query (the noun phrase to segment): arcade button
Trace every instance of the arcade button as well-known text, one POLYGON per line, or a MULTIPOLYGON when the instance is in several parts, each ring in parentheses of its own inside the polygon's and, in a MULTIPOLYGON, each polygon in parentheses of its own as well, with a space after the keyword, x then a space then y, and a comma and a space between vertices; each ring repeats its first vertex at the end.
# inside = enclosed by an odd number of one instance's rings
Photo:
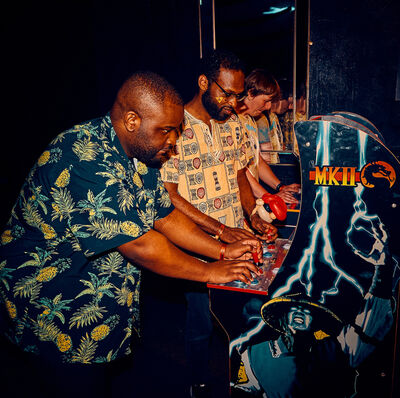
POLYGON ((238 287, 242 287, 242 288, 247 286, 248 285, 240 280, 236 280, 232 282, 234 283, 234 285, 238 287))
POLYGON ((252 286, 258 285, 259 281, 258 279, 253 279, 250 283, 251 287, 252 286))

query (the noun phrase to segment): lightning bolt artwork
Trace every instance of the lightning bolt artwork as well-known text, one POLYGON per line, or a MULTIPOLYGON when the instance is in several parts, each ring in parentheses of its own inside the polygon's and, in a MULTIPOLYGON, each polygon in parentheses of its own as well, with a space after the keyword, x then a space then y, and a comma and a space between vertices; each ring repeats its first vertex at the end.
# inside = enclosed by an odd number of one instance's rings
MULTIPOLYGON (((310 227, 310 241, 308 246, 304 249, 303 254, 298 264, 297 272, 288 279, 286 284, 274 292, 273 297, 280 296, 289 292, 294 282, 299 282, 303 285, 308 296, 311 296, 313 287, 312 278, 316 271, 315 264, 315 259, 317 255, 321 262, 330 268, 337 275, 331 287, 321 292, 319 302, 324 303, 326 295, 334 295, 338 294, 338 286, 341 280, 345 280, 350 283, 363 294, 363 290, 355 278, 348 274, 335 263, 335 252, 331 242, 331 233, 328 227, 329 215, 329 187, 325 186, 321 186, 317 188, 313 204, 313 208, 315 212, 315 222, 310 227)), ((325 166, 330 164, 330 149, 329 140, 331 122, 322 122, 319 127, 316 146, 316 156, 315 165, 325 166)))
MULTIPOLYGON (((276 272, 262 290, 250 289, 245 286, 224 286, 231 293, 224 298, 222 290, 210 289, 214 312, 229 335, 229 353, 231 368, 231 390, 241 394, 232 397, 250 397, 262 392, 269 396, 297 396, 294 391, 307 385, 324 397, 328 387, 324 380, 331 380, 330 389, 337 387, 337 381, 349 376, 348 392, 356 396, 363 382, 359 372, 360 366, 374 351, 378 357, 387 357, 382 344, 383 340, 391 344, 389 331, 393 328, 396 296, 400 278, 399 247, 394 237, 398 229, 398 209, 400 164, 384 143, 384 138, 379 132, 371 130, 371 124, 359 115, 343 113, 316 116, 295 125, 296 138, 299 146, 302 193, 297 223, 280 226, 283 233, 293 227, 285 244, 286 249, 280 262, 276 261, 274 248, 266 246, 263 266, 267 274, 273 265, 276 272), (329 360, 333 370, 326 372, 329 360)), ((336 397, 348 396, 341 392, 336 397)), ((304 397, 310 392, 302 391, 304 397)))

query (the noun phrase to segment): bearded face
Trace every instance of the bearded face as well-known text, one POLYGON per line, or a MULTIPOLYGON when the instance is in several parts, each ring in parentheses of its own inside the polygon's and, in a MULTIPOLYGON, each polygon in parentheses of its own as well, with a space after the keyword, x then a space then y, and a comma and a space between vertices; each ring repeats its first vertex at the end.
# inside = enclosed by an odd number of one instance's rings
POLYGON ((201 99, 204 107, 210 115, 212 119, 219 121, 223 121, 229 118, 234 111, 233 107, 229 104, 222 101, 221 104, 217 102, 216 98, 211 94, 210 85, 203 95, 201 99))

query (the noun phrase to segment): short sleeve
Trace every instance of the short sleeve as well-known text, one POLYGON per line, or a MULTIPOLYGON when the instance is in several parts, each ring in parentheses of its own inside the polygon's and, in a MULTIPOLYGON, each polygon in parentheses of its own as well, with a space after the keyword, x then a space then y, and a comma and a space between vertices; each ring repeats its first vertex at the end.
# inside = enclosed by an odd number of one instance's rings
POLYGON ((258 132, 259 143, 261 144, 270 142, 269 133, 270 127, 267 118, 264 116, 257 120, 258 132))
MULTIPOLYGON (((71 239, 75 248, 82 251, 87 257, 100 254, 116 248, 143 235, 152 228, 155 220, 163 217, 173 210, 169 198, 164 193, 158 170, 148 169, 143 164, 140 170, 136 171, 131 161, 125 156, 119 155, 117 151, 104 152, 94 138, 84 144, 93 151, 90 155, 87 150, 82 152, 83 156, 77 158, 76 151, 68 151, 59 163, 46 172, 47 188, 52 209, 52 225, 60 239, 71 239)), ((78 146, 72 143, 73 149, 78 146)))

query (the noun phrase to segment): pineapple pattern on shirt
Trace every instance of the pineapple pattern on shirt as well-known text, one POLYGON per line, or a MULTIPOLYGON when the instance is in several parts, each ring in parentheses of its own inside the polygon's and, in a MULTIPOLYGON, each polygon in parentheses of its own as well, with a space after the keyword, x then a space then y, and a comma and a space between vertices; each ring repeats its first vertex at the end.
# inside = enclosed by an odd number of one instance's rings
POLYGON ((200 211, 230 227, 244 227, 244 219, 237 177, 237 171, 247 166, 247 161, 243 131, 236 116, 232 116, 225 122, 218 122, 211 120, 212 130, 203 122, 195 117, 185 110, 183 133, 177 141, 176 145, 178 154, 171 157, 163 166, 161 170, 162 181, 178 184, 178 193, 200 211))
POLYGON ((139 333, 139 303, 140 269, 128 261, 116 250, 118 246, 137 238, 151 229, 155 220, 165 217, 172 211, 173 207, 161 180, 159 171, 126 156, 112 126, 110 116, 105 116, 77 126, 58 135, 41 155, 25 181, 11 215, 10 219, 1 236, 0 257, 0 331, 26 351, 54 357, 58 355, 63 362, 84 364, 107 362, 129 353, 131 338, 139 333))

